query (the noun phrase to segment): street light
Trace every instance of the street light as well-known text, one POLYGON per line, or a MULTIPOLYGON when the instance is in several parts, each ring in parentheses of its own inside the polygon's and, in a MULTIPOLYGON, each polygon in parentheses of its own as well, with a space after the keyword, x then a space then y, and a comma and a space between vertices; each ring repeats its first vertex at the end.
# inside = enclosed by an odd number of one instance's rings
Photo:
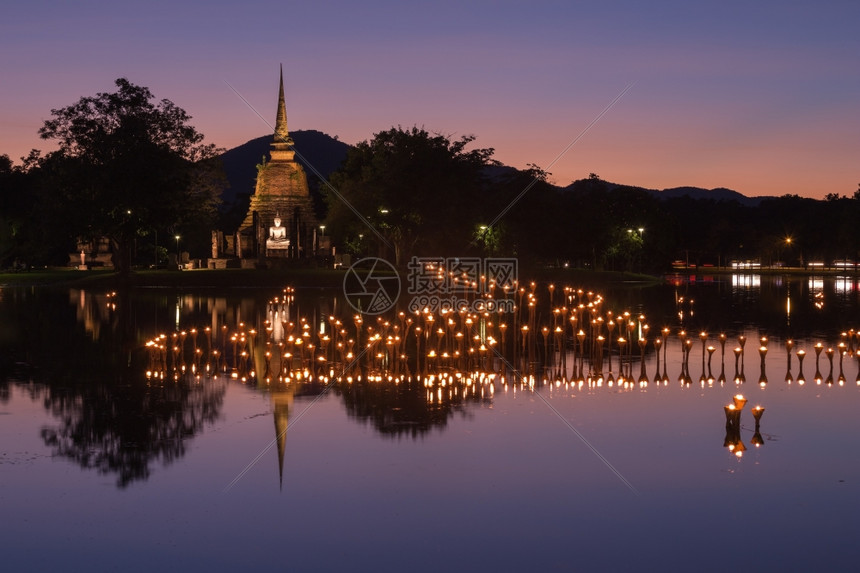
MULTIPOLYGON (((784 239, 784 243, 785 247, 787 250, 791 248, 792 242, 792 237, 788 236, 787 235, 784 239)), ((787 254, 787 258, 790 258, 790 254, 791 253, 787 254)), ((788 266, 787 264, 784 266, 788 266)))
POLYGON ((178 235, 175 235, 176 244, 177 260, 177 268, 181 268, 180 256, 179 243, 181 236, 177 234, 178 235))

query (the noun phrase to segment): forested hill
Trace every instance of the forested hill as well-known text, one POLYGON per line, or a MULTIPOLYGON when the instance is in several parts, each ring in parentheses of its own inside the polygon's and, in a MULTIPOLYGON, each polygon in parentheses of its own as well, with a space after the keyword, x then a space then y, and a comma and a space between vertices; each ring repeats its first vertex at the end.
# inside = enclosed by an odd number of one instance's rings
MULTIPOLYGON (((722 188, 706 189, 697 187, 687 186, 659 190, 625 185, 624 186, 642 190, 660 200, 672 199, 686 196, 694 200, 731 201, 735 201, 742 205, 753 207, 759 205, 762 200, 772 197, 749 197, 730 189, 722 188)), ((562 190, 574 190, 588 181, 584 179, 573 182, 562 190)), ((612 190, 623 185, 608 182, 604 182, 607 190, 612 190)))
POLYGON ((749 197, 733 190, 724 188, 706 189, 694 187, 677 187, 660 191, 654 190, 648 191, 660 199, 669 199, 683 196, 687 196, 693 199, 707 199, 717 201, 736 201, 741 204, 747 206, 757 206, 761 201, 771 197, 749 197))

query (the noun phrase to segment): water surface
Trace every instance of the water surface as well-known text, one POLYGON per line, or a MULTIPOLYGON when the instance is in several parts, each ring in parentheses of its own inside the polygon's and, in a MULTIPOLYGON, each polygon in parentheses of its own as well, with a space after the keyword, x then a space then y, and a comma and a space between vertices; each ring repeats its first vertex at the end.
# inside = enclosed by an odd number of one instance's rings
MULTIPOLYGON (((512 376, 431 383, 414 373, 394 381, 264 381, 261 375, 243 380, 222 368, 217 375, 147 378, 144 344, 158 333, 242 323, 262 326, 270 293, 223 297, 147 293, 130 296, 96 292, 1 291, 0 501, 6 565, 12 570, 70 569, 145 571, 166 567, 196 571, 272 567, 309 571, 356 570, 684 570, 852 569, 860 553, 853 538, 860 520, 860 391, 857 354, 836 357, 832 372, 825 352, 815 361, 814 343, 835 349, 857 316, 857 285, 852 279, 790 282, 737 278, 724 282, 680 281, 665 288, 606 294, 612 308, 653 316, 654 329, 668 325, 666 381, 657 381, 657 354, 649 348, 645 364, 647 381, 639 382, 638 348, 629 365, 634 380, 618 385, 618 361, 599 381, 525 380, 512 376), (739 392, 749 399, 740 419, 741 457, 727 447, 726 407, 739 392), (747 336, 743 362, 745 382, 736 382, 733 349, 740 334, 747 336), (681 340, 676 333, 683 328, 696 336, 683 383, 681 340), (709 374, 697 333, 704 329, 715 348, 709 374), (764 405, 757 448, 751 406, 764 405), (763 385, 759 346, 762 333, 769 335, 763 385), (804 383, 800 384, 796 349, 805 348, 804 383), (723 360, 716 336, 727 332, 726 356, 723 360), (791 371, 784 340, 793 339, 791 371)), ((318 321, 339 310, 336 294, 300 291, 294 311, 318 321)))

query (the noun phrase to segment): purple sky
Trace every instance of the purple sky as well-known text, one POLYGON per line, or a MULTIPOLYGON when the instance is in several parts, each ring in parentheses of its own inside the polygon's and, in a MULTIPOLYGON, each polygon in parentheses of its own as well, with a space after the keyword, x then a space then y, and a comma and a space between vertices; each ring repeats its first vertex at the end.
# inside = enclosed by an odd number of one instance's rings
POLYGON ((594 172, 609 181, 655 188, 679 186, 728 187, 752 196, 792 193, 819 198, 830 192, 851 196, 860 181, 860 7, 857 1, 586 2, 331 2, 247 1, 68 2, 31 0, 4 5, 0 27, 0 151, 16 160, 33 148, 50 149, 36 134, 52 108, 70 105, 80 97, 114 89, 113 81, 121 75, 186 109, 208 140, 228 149, 271 131, 228 86, 228 82, 271 123, 275 118, 279 62, 284 63, 289 129, 317 129, 354 144, 394 125, 417 126, 448 135, 475 135, 479 146, 496 148, 496 159, 519 168, 531 162, 545 168, 632 82, 633 87, 550 169, 554 183, 563 185, 594 172))

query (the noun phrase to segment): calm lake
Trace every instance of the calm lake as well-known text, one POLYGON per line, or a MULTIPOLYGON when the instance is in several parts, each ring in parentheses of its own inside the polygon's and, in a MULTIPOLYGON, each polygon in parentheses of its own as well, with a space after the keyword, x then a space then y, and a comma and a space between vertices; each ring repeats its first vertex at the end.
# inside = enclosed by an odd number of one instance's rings
POLYGON ((795 570, 855 570, 860 556, 860 314, 859 278, 741 275, 668 277, 663 286, 608 288, 599 311, 553 315, 551 306, 588 300, 585 295, 537 284, 533 292, 544 304, 531 329, 550 328, 530 342, 512 332, 529 325, 510 323, 509 353, 486 348, 500 323, 482 325, 473 354, 456 338, 457 326, 402 321, 400 331, 369 316, 360 325, 337 291, 186 293, 148 289, 129 294, 41 288, 0 289, 0 505, 4 571, 294 570, 298 571, 795 570), (598 315, 618 321, 596 367, 596 347, 577 346, 575 331, 598 315), (373 333, 403 333, 403 361, 397 354, 373 333), (748 401, 737 416, 725 410, 739 393, 748 401), (352 350, 359 366, 346 372, 352 350), (757 424, 753 406, 765 408, 757 424), (362 344, 377 344, 362 357, 362 344))

